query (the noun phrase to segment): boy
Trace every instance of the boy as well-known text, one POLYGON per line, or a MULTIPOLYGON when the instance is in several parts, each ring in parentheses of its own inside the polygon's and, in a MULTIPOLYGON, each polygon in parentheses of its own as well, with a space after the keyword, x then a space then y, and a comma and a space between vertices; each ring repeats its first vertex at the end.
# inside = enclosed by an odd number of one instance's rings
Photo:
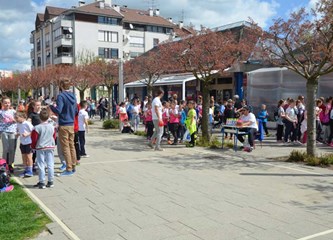
POLYGON ((16 112, 15 117, 15 119, 17 123, 17 133, 19 137, 20 135, 20 148, 22 156, 23 163, 25 167, 25 169, 23 173, 18 176, 22 177, 32 177, 33 175, 33 167, 32 152, 31 145, 32 141, 31 138, 31 133, 33 129, 33 125, 28 121, 26 120, 26 116, 25 112, 16 112))
POLYGON ((39 182, 33 187, 38 187, 41 189, 45 189, 45 166, 48 170, 48 181, 46 187, 50 188, 54 186, 53 182, 54 176, 54 159, 55 137, 55 130, 54 126, 48 123, 49 113, 47 109, 41 109, 40 115, 41 123, 35 127, 35 128, 32 132, 31 136, 32 140, 32 148, 36 150, 36 154, 37 156, 36 160, 39 171, 39 182))
POLYGON ((87 101, 81 101, 80 104, 80 109, 78 117, 78 124, 79 128, 78 132, 80 151, 80 156, 83 157, 88 157, 90 156, 86 154, 85 147, 85 132, 89 133, 88 132, 88 122, 89 116, 86 110, 88 105, 87 101))

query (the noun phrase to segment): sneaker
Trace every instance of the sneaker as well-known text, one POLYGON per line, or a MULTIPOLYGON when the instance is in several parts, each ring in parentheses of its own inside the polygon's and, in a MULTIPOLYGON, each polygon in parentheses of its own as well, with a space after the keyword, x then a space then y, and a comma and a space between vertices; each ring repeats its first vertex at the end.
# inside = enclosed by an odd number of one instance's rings
POLYGON ((81 155, 82 158, 89 158, 90 156, 86 154, 87 155, 81 155))
POLYGON ((65 165, 67 164, 62 164, 62 166, 58 169, 62 172, 65 171, 67 166, 65 165))
POLYGON ((154 147, 152 143, 150 142, 149 141, 148 146, 153 149, 154 147))
POLYGON ((76 172, 76 168, 73 168, 72 171, 72 173, 75 173, 76 172))
POLYGON ((24 175, 24 177, 33 177, 33 172, 25 172, 24 175))
POLYGON ((51 188, 55 187, 54 186, 54 185, 53 181, 50 182, 49 180, 46 186, 46 187, 51 188))
POLYGON ((0 188, 0 193, 5 192, 9 192, 13 190, 14 188, 14 186, 12 185, 8 186, 7 186, 1 189, 0 188))
POLYGON ((10 173, 14 173, 14 169, 13 165, 10 165, 8 166, 10 173))
POLYGON ((80 160, 77 160, 76 163, 76 165, 80 165, 80 160))
POLYGON ((158 147, 153 150, 158 151, 163 151, 165 150, 159 147, 158 147))
POLYGON ((69 176, 73 175, 73 172, 71 171, 66 171, 68 170, 64 171, 64 172, 59 175, 61 176, 69 176))
POLYGON ((20 178, 24 178, 25 177, 26 171, 22 172, 24 173, 19 174, 19 176, 20 178))
POLYGON ((40 189, 45 189, 46 187, 44 183, 40 182, 37 183, 37 184, 32 187, 38 188, 37 187, 40 189))

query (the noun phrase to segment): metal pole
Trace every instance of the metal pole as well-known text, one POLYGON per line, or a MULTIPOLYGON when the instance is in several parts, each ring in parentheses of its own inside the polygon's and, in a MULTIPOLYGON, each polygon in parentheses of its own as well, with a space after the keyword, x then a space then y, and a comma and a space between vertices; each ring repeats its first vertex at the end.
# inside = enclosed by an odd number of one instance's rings
POLYGON ((123 60, 121 59, 119 59, 119 90, 118 88, 119 94, 119 101, 118 101, 119 103, 123 101, 124 101, 124 95, 125 97, 124 88, 123 69, 123 60))

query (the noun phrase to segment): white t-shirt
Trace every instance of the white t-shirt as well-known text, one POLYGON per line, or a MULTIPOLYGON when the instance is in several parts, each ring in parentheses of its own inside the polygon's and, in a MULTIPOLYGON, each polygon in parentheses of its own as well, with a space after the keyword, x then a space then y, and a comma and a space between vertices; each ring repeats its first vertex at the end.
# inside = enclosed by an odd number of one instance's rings
POLYGON ((25 133, 31 133, 34 127, 33 126, 29 121, 25 121, 22 123, 18 123, 17 126, 17 131, 20 135, 20 143, 23 145, 31 144, 32 143, 31 136, 23 137, 22 134, 25 133))
POLYGON ((297 120, 297 116, 294 108, 288 107, 286 110, 285 114, 292 120, 295 120, 293 121, 297 120))
POLYGON ((162 118, 162 104, 159 97, 155 97, 152 103, 152 119, 154 120, 158 120, 158 117, 156 113, 155 109, 156 105, 158 107, 158 111, 161 118, 162 118))
POLYGON ((139 105, 134 106, 133 104, 132 113, 135 114, 139 114, 140 109, 140 105, 139 105))
POLYGON ((251 124, 247 127, 251 128, 255 128, 258 132, 258 128, 255 115, 253 113, 249 113, 247 116, 243 115, 239 118, 244 122, 251 122, 251 124))
POLYGON ((79 112, 78 119, 79 131, 84 131, 86 130, 86 126, 85 121, 86 119, 90 119, 89 118, 87 111, 83 109, 82 108, 79 112))
POLYGON ((120 107, 119 109, 119 113, 124 113, 122 114, 127 113, 126 108, 127 107, 120 107))

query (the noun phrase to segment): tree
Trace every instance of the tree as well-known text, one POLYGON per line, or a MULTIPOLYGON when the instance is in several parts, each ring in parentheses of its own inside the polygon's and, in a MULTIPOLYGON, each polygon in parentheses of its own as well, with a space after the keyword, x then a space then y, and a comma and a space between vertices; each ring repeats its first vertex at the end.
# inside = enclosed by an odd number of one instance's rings
POLYGON ((228 68, 238 61, 247 59, 254 46, 254 42, 247 38, 245 41, 241 32, 226 31, 222 32, 214 32, 203 28, 198 34, 183 39, 175 43, 171 43, 167 44, 170 48, 169 52, 174 52, 173 60, 178 62, 173 64, 175 67, 178 63, 183 70, 184 71, 193 73, 194 77, 201 83, 202 88, 203 102, 202 125, 202 136, 204 140, 210 140, 209 121, 209 107, 210 103, 209 86, 210 82, 215 78, 217 72, 228 68))
POLYGON ((93 53, 87 50, 81 50, 77 55, 76 61, 76 65, 73 65, 71 69, 70 67, 72 73, 68 76, 71 76, 76 88, 79 90, 80 100, 81 101, 85 100, 84 99, 84 94, 87 89, 95 85, 97 81, 97 80, 92 71, 91 64, 91 63, 95 61, 96 58, 93 53))
POLYGON ((49 76, 47 71, 43 69, 36 69, 32 70, 29 79, 28 77, 30 88, 36 91, 33 91, 37 93, 37 95, 39 94, 39 90, 43 87, 48 86, 51 82, 50 76, 49 76))
POLYGON ((108 93, 108 98, 109 102, 107 106, 108 108, 108 118, 110 121, 111 115, 112 99, 111 95, 113 88, 114 85, 118 82, 119 78, 119 65, 118 61, 113 60, 109 61, 107 61, 103 59, 99 60, 97 60, 91 64, 92 70, 93 71, 95 76, 98 80, 98 84, 100 84, 106 87, 107 87, 108 93))
POLYGON ((166 72, 168 68, 168 61, 166 61, 167 57, 165 55, 166 52, 161 50, 162 46, 158 48, 155 48, 132 60, 126 63, 124 67, 125 69, 127 79, 130 78, 133 80, 138 80, 145 84, 147 88, 148 95, 152 95, 153 87, 156 82, 162 74, 166 72))
POLYGON ((333 5, 333 0, 320 0, 316 5, 315 9, 312 9, 310 13, 303 8, 298 11, 291 14, 288 20, 277 19, 264 36, 262 43, 263 48, 272 62, 277 65, 284 66, 300 75, 306 79, 307 93, 307 155, 316 156, 316 149, 315 145, 316 141, 315 120, 315 99, 317 94, 318 84, 321 76, 333 72, 333 5))

